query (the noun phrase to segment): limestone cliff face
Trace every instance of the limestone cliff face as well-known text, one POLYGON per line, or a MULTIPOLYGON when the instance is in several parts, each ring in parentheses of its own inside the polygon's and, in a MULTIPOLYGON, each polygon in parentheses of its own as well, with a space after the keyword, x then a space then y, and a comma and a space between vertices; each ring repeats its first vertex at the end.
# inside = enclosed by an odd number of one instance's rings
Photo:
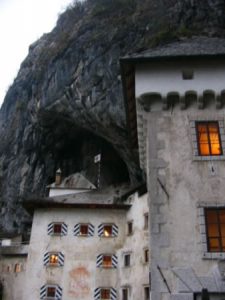
POLYGON ((129 151, 129 143, 126 130, 125 113, 122 92, 119 58, 125 54, 139 51, 165 43, 194 35, 224 36, 225 21, 224 0, 207 0, 203 1, 193 0, 180 1, 130 0, 87 0, 83 3, 75 2, 59 19, 55 29, 30 46, 28 56, 23 62, 17 77, 9 89, 0 112, 0 184, 1 226, 9 231, 24 230, 24 224, 30 220, 21 206, 21 200, 31 194, 44 195, 46 185, 53 181, 56 168, 60 167, 65 175, 80 171, 90 180, 95 183, 97 174, 97 167, 93 162, 93 158, 100 150, 102 154, 101 182, 102 186, 129 181, 134 184, 141 180, 136 154, 129 151))

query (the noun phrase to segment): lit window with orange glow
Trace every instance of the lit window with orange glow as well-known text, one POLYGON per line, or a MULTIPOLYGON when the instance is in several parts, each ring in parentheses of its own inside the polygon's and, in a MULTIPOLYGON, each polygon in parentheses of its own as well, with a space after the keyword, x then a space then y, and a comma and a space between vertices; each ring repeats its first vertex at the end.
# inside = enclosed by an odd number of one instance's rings
POLYGON ((21 264, 17 263, 16 263, 14 268, 14 272, 17 273, 22 271, 22 267, 21 264))
POLYGON ((207 237, 208 251, 211 252, 225 252, 225 208, 209 208, 205 209, 206 230, 207 237))
POLYGON ((50 253, 49 260, 49 264, 54 265, 58 265, 59 261, 59 257, 57 253, 52 253, 51 255, 50 253))
POLYGON ((103 234, 105 237, 109 237, 112 236, 112 225, 104 225, 103 234))
POLYGON ((219 125, 217 121, 209 121, 205 122, 196 122, 197 139, 198 145, 198 151, 200 156, 205 156, 222 155, 221 139, 220 138, 219 125))

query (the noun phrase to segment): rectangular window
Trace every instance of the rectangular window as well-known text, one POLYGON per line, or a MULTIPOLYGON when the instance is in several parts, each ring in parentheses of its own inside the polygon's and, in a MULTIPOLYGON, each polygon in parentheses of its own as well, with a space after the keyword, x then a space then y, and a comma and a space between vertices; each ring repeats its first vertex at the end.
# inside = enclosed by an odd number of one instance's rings
POLYGON ((110 299, 110 289, 101 289, 101 300, 106 300, 110 299))
POLYGON ((16 263, 14 268, 14 272, 17 273, 21 272, 22 271, 22 267, 21 264, 17 263, 16 263))
POLYGON ((145 300, 149 300, 150 298, 149 287, 144 287, 144 298, 145 300))
POLYGON ((128 288, 123 288, 122 291, 122 300, 128 300, 128 288))
POLYGON ((148 213, 145 213, 144 216, 144 229, 148 229, 149 218, 148 217, 148 213))
POLYGON ((112 256, 110 255, 103 255, 102 266, 105 267, 112 267, 112 256))
POLYGON ((103 234, 106 238, 107 237, 112 236, 112 225, 104 225, 103 234))
POLYGON ((211 252, 225 252, 225 208, 207 208, 206 207, 205 212, 206 231, 207 237, 208 251, 211 252))
POLYGON ((124 254, 124 265, 125 267, 129 267, 130 265, 130 254, 124 254))
POLYGON ((149 249, 144 249, 144 261, 145 263, 149 262, 149 249))
POLYGON ((127 223, 127 234, 130 235, 133 233, 133 222, 131 221, 127 223))
POLYGON ((56 287, 47 287, 47 292, 46 293, 47 295, 45 296, 49 297, 53 297, 54 298, 56 294, 56 287))
POLYGON ((53 234, 57 234, 55 235, 60 234, 62 233, 62 224, 60 223, 54 223, 53 228, 53 234))
POLYGON ((88 224, 81 224, 80 227, 80 235, 88 235, 88 224))
POLYGON ((210 291, 210 293, 206 290, 204 291, 201 292, 203 293, 198 293, 194 294, 194 300, 200 300, 204 299, 208 300, 206 299, 215 300, 224 300, 225 298, 225 293, 216 292, 212 293, 210 291))
POLYGON ((58 265, 59 261, 59 257, 57 253, 53 253, 49 255, 49 264, 54 265, 58 265))
POLYGON ((219 125, 217 121, 205 121, 203 122, 196 122, 197 143, 198 145, 198 154, 201 156, 205 156, 222 155, 222 148, 220 134, 219 129, 219 125))

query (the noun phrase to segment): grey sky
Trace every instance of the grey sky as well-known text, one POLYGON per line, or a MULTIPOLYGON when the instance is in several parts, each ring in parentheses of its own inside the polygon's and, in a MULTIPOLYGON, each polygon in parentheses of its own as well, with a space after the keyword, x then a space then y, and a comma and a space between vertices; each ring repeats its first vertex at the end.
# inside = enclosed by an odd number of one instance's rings
POLYGON ((44 33, 51 31, 55 24, 59 13, 64 11, 67 5, 73 2, 73 0, 0 0, 0 36, 1 40, 0 55, 0 104, 1 106, 7 90, 12 83, 17 74, 21 63, 28 53, 29 45, 39 38, 44 33))

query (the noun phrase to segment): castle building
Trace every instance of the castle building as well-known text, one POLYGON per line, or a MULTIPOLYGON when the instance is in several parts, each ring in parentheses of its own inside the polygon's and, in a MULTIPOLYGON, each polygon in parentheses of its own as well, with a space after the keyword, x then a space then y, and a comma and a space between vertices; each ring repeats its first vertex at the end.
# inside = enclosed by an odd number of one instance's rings
POLYGON ((149 200, 150 238, 151 300, 195 300, 204 299, 217 300, 225 299, 225 173, 225 41, 217 38, 199 38, 174 43, 158 48, 122 58, 121 63, 124 92, 131 143, 132 148, 139 151, 140 164, 147 177, 149 200))
MULTIPOLYGON (((122 300, 149 299, 149 235, 148 202, 145 187, 138 187, 132 190, 126 187, 105 189, 99 190, 84 177, 80 174, 73 174, 62 180, 60 170, 56 176, 56 181, 48 187, 51 197, 43 198, 32 198, 24 202, 24 206, 33 216, 31 235, 28 251, 28 256, 24 263, 23 284, 20 283, 24 290, 19 297, 10 295, 9 291, 5 289, 7 279, 3 284, 3 300, 23 300, 31 298, 35 300, 42 299, 53 299, 112 300, 120 299, 122 300)), ((10 273, 14 279, 11 283, 14 289, 18 288, 12 261, 10 273)), ((1 264, 6 265, 10 263, 4 259, 1 264)), ((7 247, 1 247, 7 252, 7 247)))

